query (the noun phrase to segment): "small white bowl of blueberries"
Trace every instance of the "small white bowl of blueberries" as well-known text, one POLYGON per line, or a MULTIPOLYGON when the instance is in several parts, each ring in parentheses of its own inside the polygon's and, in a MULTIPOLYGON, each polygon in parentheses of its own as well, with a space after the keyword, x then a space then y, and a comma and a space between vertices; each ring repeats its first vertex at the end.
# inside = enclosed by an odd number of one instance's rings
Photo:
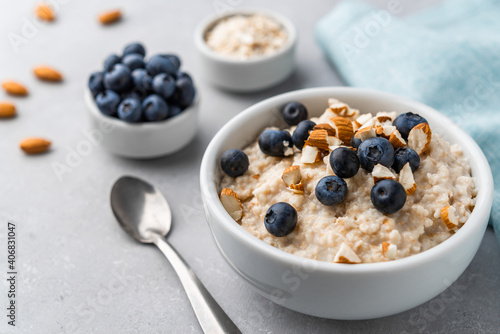
POLYGON ((101 144, 111 153, 130 158, 155 158, 176 152, 187 145, 196 135, 199 99, 191 76, 181 69, 181 59, 176 54, 157 54, 146 58, 146 49, 141 43, 136 42, 126 45, 121 55, 111 54, 105 59, 103 69, 92 73, 89 78, 85 98, 90 113, 92 124, 92 130, 100 132, 101 144))

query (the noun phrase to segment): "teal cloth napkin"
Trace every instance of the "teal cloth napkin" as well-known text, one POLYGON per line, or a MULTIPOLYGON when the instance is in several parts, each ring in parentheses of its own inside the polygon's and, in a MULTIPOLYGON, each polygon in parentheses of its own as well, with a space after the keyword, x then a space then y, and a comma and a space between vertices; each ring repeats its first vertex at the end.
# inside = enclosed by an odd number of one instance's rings
POLYGON ((403 10, 407 0, 390 0, 385 8, 375 8, 358 1, 344 0, 316 24, 315 34, 318 43, 348 85, 382 90, 415 99, 431 106, 444 113, 460 126, 471 134, 482 149, 490 163, 496 185, 491 220, 500 243, 500 141, 500 1, 488 0, 450 0, 412 16, 401 18, 397 15, 403 10))

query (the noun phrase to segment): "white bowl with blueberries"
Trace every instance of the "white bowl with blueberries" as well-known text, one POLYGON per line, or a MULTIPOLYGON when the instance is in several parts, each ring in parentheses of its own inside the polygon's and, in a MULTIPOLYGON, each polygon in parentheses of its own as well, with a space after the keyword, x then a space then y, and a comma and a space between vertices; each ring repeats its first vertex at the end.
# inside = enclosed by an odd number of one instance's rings
MULTIPOLYGON (((259 294, 280 305, 302 313, 326 318, 352 320, 382 317, 405 311, 432 299, 452 284, 463 272, 472 260, 479 246, 488 222, 493 195, 492 176, 485 156, 472 138, 447 118, 432 108, 405 98, 372 90, 346 87, 326 87, 300 90, 273 97, 248 108, 228 122, 214 137, 204 153, 200 173, 200 182, 206 217, 218 247, 226 260, 244 280, 248 282, 259 294), (433 247, 420 253, 386 262, 347 264, 342 260, 337 263, 318 261, 297 256, 274 247, 251 234, 234 220, 241 219, 242 210, 228 211, 220 190, 220 183, 224 174, 230 177, 238 177, 248 170, 248 157, 241 150, 258 138, 260 150, 267 155, 284 157, 291 146, 302 146, 309 133, 307 124, 293 134, 280 130, 272 130, 263 136, 262 130, 272 126, 280 128, 288 127, 283 120, 283 108, 291 101, 299 101, 311 117, 324 113, 324 102, 334 96, 366 113, 389 110, 405 115, 398 127, 406 138, 411 129, 425 123, 446 140, 461 147, 469 162, 477 191, 475 206, 468 219, 452 236, 433 247)), ((352 177, 360 168, 372 170, 372 156, 353 154, 351 148, 337 148, 332 151, 340 156, 330 156, 330 163, 337 176, 326 176, 316 186, 316 198, 324 205, 334 205, 344 200, 343 178, 352 177), (330 187, 334 182, 338 187, 330 187)), ((401 184, 392 180, 381 180, 371 190, 373 207, 384 214, 396 213, 405 203, 406 193, 401 184)), ((297 225, 296 210, 286 203, 277 203, 270 207, 262 222, 269 233, 276 237, 287 236, 297 225)), ((408 169, 418 169, 419 157, 404 149, 398 158, 387 156, 394 150, 384 147, 386 140, 368 139, 361 142, 352 141, 350 145, 363 152, 380 151, 381 155, 376 157, 379 164, 390 164, 391 168, 399 169, 397 159, 401 159, 408 169)), ((293 108, 292 112, 285 111, 285 116, 300 117, 300 108, 293 108)))
POLYGON ((141 43, 131 43, 124 47, 122 55, 112 54, 105 59, 103 69, 90 75, 85 97, 92 123, 93 129, 99 130, 102 136, 102 145, 113 154, 130 158, 155 158, 176 152, 188 144, 196 136, 199 99, 191 77, 187 72, 181 71, 181 59, 176 54, 157 54, 145 59, 146 51, 141 43))

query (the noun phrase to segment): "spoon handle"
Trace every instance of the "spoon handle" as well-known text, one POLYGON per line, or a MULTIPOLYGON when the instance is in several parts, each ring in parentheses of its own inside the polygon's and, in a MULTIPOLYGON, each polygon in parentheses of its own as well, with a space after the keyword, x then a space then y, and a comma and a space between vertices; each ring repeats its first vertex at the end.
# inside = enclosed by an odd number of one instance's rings
POLYGON ((176 250, 162 237, 158 235, 154 238, 154 242, 169 261, 176 272, 185 290, 190 301, 196 316, 205 334, 217 334, 221 333, 236 334, 241 333, 234 323, 219 305, 204 286, 192 269, 176 250))

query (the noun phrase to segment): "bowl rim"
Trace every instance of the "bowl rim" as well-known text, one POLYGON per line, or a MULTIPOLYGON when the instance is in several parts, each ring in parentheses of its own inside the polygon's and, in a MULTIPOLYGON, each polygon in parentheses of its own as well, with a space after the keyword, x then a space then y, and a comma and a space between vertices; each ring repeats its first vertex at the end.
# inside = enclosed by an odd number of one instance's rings
POLYGON ((277 261, 284 262, 291 266, 312 267, 317 271, 343 273, 369 273, 380 272, 389 273, 420 265, 444 255, 465 242, 469 234, 485 228, 490 214, 493 197, 493 179, 490 167, 484 154, 475 141, 463 130, 441 113, 429 106, 405 97, 370 89, 350 87, 318 87, 292 91, 266 99, 247 108, 224 125, 215 135, 205 150, 200 169, 200 184, 202 196, 206 210, 213 214, 213 219, 221 222, 222 227, 240 242, 243 242, 254 250, 277 261), (391 99, 409 106, 416 112, 424 111, 424 113, 432 115, 433 121, 446 122, 449 131, 458 133, 462 141, 459 144, 463 151, 468 151, 475 160, 469 159, 470 166, 482 166, 476 169, 474 177, 478 191, 475 207, 466 223, 451 237, 430 249, 404 258, 386 262, 364 263, 354 265, 329 262, 303 258, 276 248, 264 242, 245 230, 230 217, 223 207, 219 199, 215 179, 217 152, 225 140, 226 134, 231 129, 249 121, 258 114, 275 106, 291 100, 298 100, 317 95, 329 95, 333 97, 337 95, 361 95, 376 98, 391 99), (485 223, 481 224, 481 219, 484 215, 485 223))
POLYGON ((200 98, 198 90, 192 104, 181 112, 179 115, 161 121, 149 122, 140 122, 134 123, 121 120, 117 118, 106 115, 100 112, 89 88, 86 86, 84 94, 84 100, 91 115, 103 122, 106 122, 110 124, 115 128, 116 127, 123 128, 132 131, 151 131, 174 127, 181 123, 185 122, 185 120, 190 118, 188 114, 195 113, 197 112, 200 98))
POLYGON ((281 14, 271 10, 262 8, 245 8, 241 9, 232 9, 227 11, 222 14, 215 14, 208 17, 201 21, 196 27, 194 37, 196 46, 201 53, 208 57, 218 61, 242 66, 261 63, 277 58, 289 52, 295 46, 297 39, 297 31, 292 21, 281 14), (214 26, 218 22, 226 18, 237 15, 250 15, 253 14, 260 14, 268 17, 276 21, 281 24, 288 34, 288 39, 284 47, 276 52, 269 55, 259 56, 247 59, 241 59, 233 58, 229 56, 220 54, 210 48, 207 44, 205 38, 206 32, 214 26))

